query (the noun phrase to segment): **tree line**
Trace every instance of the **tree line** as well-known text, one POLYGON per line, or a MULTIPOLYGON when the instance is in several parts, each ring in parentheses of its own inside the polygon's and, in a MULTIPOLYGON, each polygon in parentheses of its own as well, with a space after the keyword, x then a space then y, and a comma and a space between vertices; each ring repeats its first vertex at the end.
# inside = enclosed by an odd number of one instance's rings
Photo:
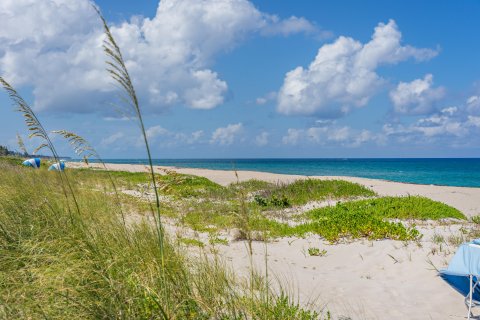
POLYGON ((28 154, 24 154, 19 152, 13 151, 8 149, 8 147, 1 145, 0 146, 0 156, 28 156, 28 154))

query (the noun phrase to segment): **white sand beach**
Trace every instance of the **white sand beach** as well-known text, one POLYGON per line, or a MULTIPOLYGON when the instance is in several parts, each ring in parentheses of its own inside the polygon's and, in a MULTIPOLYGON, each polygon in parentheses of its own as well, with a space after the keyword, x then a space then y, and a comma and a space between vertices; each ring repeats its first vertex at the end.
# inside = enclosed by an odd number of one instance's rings
MULTIPOLYGON (((254 242, 254 264, 259 272, 265 272, 265 248, 268 253, 268 267, 270 280, 274 283, 277 278, 290 285, 286 290, 305 304, 313 300, 331 311, 335 319, 461 319, 466 317, 466 309, 462 297, 440 278, 434 268, 444 268, 455 251, 463 228, 470 228, 471 224, 458 221, 441 223, 426 222, 416 227, 424 236, 419 242, 406 243, 392 240, 372 241, 365 240, 333 245, 327 243, 317 236, 311 236, 305 239, 285 238, 268 243, 267 248, 263 242, 254 242), (309 256, 307 251, 310 246, 326 250, 326 256, 309 256), (441 243, 433 240, 434 235, 440 235, 446 240, 441 243)), ((469 188, 411 184, 351 177, 309 177, 321 179, 343 179, 364 185, 381 195, 421 195, 447 204, 460 210, 468 217, 480 214, 480 188, 469 188)), ((218 246, 220 253, 231 265, 234 270, 240 274, 248 273, 249 263, 246 246, 243 241, 230 241, 228 245, 218 246)), ((176 172, 203 176, 224 186, 237 180, 234 172, 230 171, 181 168, 174 168, 176 172)), ((289 182, 307 177, 247 171, 238 171, 238 180, 256 179, 277 182, 289 182)), ((145 165, 106 164, 109 170, 136 171, 146 171, 145 165)), ((72 168, 85 167, 83 163, 68 163, 67 166, 72 168)), ((157 171, 165 168, 156 166, 157 171)), ((90 164, 99 168, 100 164, 90 164)))

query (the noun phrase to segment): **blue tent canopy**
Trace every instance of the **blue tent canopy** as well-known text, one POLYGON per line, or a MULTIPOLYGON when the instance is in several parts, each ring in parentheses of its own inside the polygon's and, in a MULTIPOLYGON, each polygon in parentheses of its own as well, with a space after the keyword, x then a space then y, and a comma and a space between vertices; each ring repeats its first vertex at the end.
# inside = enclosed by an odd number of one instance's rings
POLYGON ((480 275, 480 239, 476 239, 471 242, 465 243, 461 245, 445 270, 441 272, 454 275, 462 275, 464 276, 471 275, 479 277, 480 275))
POLYGON ((65 163, 63 161, 59 161, 61 162, 53 164, 49 167, 48 171, 64 171, 65 167, 65 163))
POLYGON ((440 276, 456 290, 465 296, 465 302, 468 307, 468 314, 467 318, 470 319, 472 306, 479 305, 480 301, 480 250, 480 239, 476 239, 471 242, 465 243, 460 246, 446 269, 440 271, 440 276))
POLYGON ((39 158, 30 158, 32 159, 25 160, 22 164, 25 166, 29 166, 35 168, 40 168, 41 163, 41 159, 39 158))

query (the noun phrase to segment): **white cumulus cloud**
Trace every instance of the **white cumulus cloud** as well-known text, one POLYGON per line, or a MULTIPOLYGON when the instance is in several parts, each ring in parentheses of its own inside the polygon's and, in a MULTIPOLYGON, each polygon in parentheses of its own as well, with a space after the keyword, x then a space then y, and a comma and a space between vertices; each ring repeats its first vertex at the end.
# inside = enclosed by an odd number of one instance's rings
POLYGON ((226 146, 230 145, 234 143, 236 137, 240 134, 243 129, 243 127, 242 123, 238 123, 236 124, 230 124, 225 127, 221 127, 216 129, 212 134, 210 141, 211 144, 217 144, 226 146))
POLYGON ((476 95, 473 95, 467 99, 467 110, 469 113, 476 114, 480 114, 480 96, 476 95))
POLYGON ((117 132, 101 140, 101 145, 106 146, 113 144, 120 140, 124 137, 124 134, 121 132, 117 132))
POLYGON ((411 82, 400 82, 396 88, 390 92, 390 97, 394 105, 396 113, 417 115, 422 114, 428 114, 433 111, 434 103, 443 98, 445 94, 445 89, 442 87, 433 88, 433 77, 431 74, 427 74, 423 79, 417 79, 411 82))
POLYGON ((283 144, 290 145, 294 145, 298 144, 304 134, 304 131, 300 129, 289 128, 287 131, 287 133, 282 139, 283 144))
MULTIPOLYGON (((136 17, 117 25, 111 26, 111 30, 121 48, 133 80, 146 111, 156 111, 169 106, 182 105, 198 109, 210 109, 223 104, 228 88, 227 83, 212 69, 216 56, 235 47, 245 38, 253 34, 290 34, 300 32, 311 33, 316 27, 304 18, 291 17, 285 20, 260 11, 248 0, 161 0, 153 18, 136 17)), ((97 111, 99 103, 108 108, 107 101, 111 100, 111 92, 115 89, 105 71, 104 55, 101 48, 103 40, 102 28, 89 0, 1 0, 0 5, 0 73, 16 86, 28 86, 33 88, 34 106, 37 110, 44 110, 81 113, 97 111)))
POLYGON ((269 137, 270 135, 269 133, 264 131, 265 132, 262 132, 258 135, 255 138, 255 144, 258 146, 263 146, 267 145, 269 141, 269 137))
POLYGON ((286 74, 283 85, 279 92, 277 110, 281 113, 289 115, 297 114, 310 115, 315 114, 330 117, 338 117, 348 112, 351 106, 361 107, 365 105, 384 81, 375 71, 380 65, 393 64, 412 58, 418 61, 427 60, 437 55, 437 51, 429 49, 421 49, 401 45, 401 34, 395 22, 391 20, 386 24, 382 23, 378 24, 370 41, 364 44, 349 37, 340 36, 334 43, 323 45, 314 60, 307 68, 297 67, 286 74))
POLYGON ((282 139, 283 144, 290 145, 296 145, 302 143, 308 143, 320 145, 333 145, 349 147, 358 147, 363 144, 369 142, 382 143, 383 141, 382 135, 375 134, 368 130, 357 130, 347 126, 339 126, 332 124, 327 124, 329 125, 312 127, 305 129, 301 129, 289 128, 286 135, 282 139))
POLYGON ((470 116, 465 117, 465 114, 456 107, 449 107, 441 110, 441 111, 420 119, 408 125, 400 124, 392 124, 388 123, 383 126, 383 132, 388 137, 393 137, 402 142, 414 141, 415 143, 430 142, 436 139, 440 139, 448 137, 455 138, 464 138, 471 133, 470 128, 468 127, 475 126, 475 120, 470 116))

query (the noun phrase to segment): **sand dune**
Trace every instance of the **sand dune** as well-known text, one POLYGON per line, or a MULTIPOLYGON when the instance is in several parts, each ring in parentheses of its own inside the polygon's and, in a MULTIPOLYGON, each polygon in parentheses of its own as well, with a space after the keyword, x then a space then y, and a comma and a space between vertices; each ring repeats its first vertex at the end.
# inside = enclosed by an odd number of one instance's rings
MULTIPOLYGON (((439 276, 433 267, 444 268, 455 251, 457 243, 447 240, 461 235, 461 228, 472 228, 470 223, 455 222, 444 225, 432 222, 418 227, 424 236, 418 243, 405 243, 391 240, 373 241, 365 240, 342 244, 330 245, 317 236, 311 236, 305 239, 283 238, 267 244, 269 277, 274 284, 277 278, 288 286, 286 290, 305 304, 313 299, 331 311, 335 319, 465 319, 466 311, 462 296, 451 288, 439 276), (327 254, 323 257, 309 256, 307 252, 311 246, 326 250, 327 254), (440 244, 433 240, 435 234, 440 235, 446 240, 440 244)), ((450 205, 458 209, 468 216, 480 214, 480 188, 472 188, 420 185, 351 177, 313 177, 320 179, 342 179, 365 185, 381 195, 421 195, 450 205)), ((220 253, 238 274, 247 275, 249 271, 249 261, 244 241, 230 241, 229 245, 218 247, 220 253)), ((233 171, 182 168, 175 168, 179 173, 192 174, 206 177, 224 186, 237 180, 233 171)), ((275 182, 289 182, 306 176, 287 175, 247 171, 238 171, 239 180, 257 179, 275 182)), ((265 243, 256 241, 253 246, 254 250, 253 263, 259 272, 265 272, 265 243)), ((144 171, 147 167, 140 165, 107 164, 110 170, 144 171)), ((69 167, 80 167, 85 165, 77 163, 69 163, 69 167)), ((160 172, 163 167, 155 167, 160 172)))
MULTIPOLYGON (((312 178, 323 179, 340 179, 358 183, 369 188, 383 196, 421 195, 449 205, 460 210, 467 216, 480 215, 480 188, 456 187, 402 183, 382 180, 353 177, 321 176, 315 176, 309 177, 298 175, 290 175, 251 171, 238 171, 238 177, 240 181, 255 179, 276 182, 291 182, 298 179, 312 178)), ((160 174, 162 169, 173 169, 180 173, 202 176, 222 185, 227 185, 237 180, 234 171, 185 168, 177 168, 156 166, 155 168, 160 174)), ((136 172, 141 172, 147 170, 146 166, 142 165, 118 164, 107 164, 107 169, 114 170, 136 172)), ((84 167, 86 164, 70 162, 67 165, 71 167, 84 167)), ((101 164, 89 164, 93 167, 101 167, 101 164)))

